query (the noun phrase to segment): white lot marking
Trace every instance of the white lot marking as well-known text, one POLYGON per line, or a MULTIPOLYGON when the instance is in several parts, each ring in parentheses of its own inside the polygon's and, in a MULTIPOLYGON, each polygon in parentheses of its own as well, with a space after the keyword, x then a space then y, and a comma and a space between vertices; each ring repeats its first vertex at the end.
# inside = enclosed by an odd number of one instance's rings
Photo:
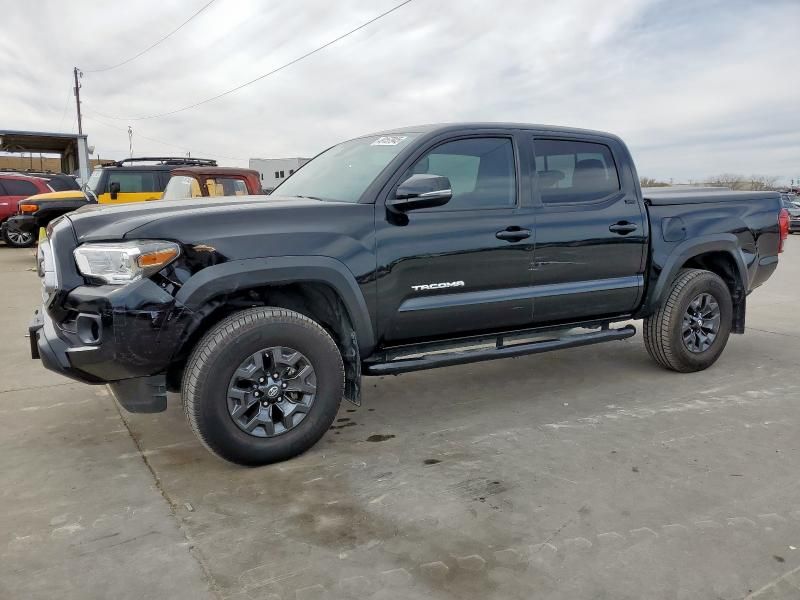
POLYGON ((726 433, 736 429, 733 425, 701 433, 689 434, 689 435, 671 438, 664 440, 653 440, 653 443, 667 444, 695 439, 707 438, 726 433))
MULTIPOLYGON (((18 410, 21 412, 27 412, 43 410, 55 408, 63 406, 73 406, 87 403, 92 401, 92 399, 86 399, 81 401, 71 402, 60 402, 49 405, 37 405, 25 407, 18 410)), ((8 412, 7 410, 2 412, 8 412)))
POLYGON ((84 527, 78 523, 72 523, 55 529, 50 533, 51 537, 64 537, 72 535, 75 533, 84 529, 84 527))
POLYGON ((684 525, 680 524, 668 524, 666 525, 662 525, 662 530, 665 535, 680 535, 689 533, 689 528, 684 525))
POLYGON ((582 537, 573 538, 565 539, 564 543, 567 548, 578 549, 582 550, 589 549, 593 546, 592 542, 586 538, 582 537))
MULTIPOLYGON (((744 391, 741 395, 733 394, 721 397, 712 397, 706 400, 695 399, 686 401, 677 401, 654 408, 619 408, 615 412, 589 416, 578 419, 542 424, 537 428, 554 430, 565 429, 586 429, 595 428, 606 420, 631 419, 642 419, 661 414, 670 414, 695 411, 709 412, 733 406, 747 406, 761 403, 764 399, 795 392, 800 386, 791 385, 778 387, 771 390, 752 390, 744 391)), ((521 433, 535 428, 528 427, 511 430, 515 433, 521 433)))
POLYGON ((699 529, 717 529, 722 528, 722 525, 712 520, 702 520, 694 523, 695 527, 699 529))
POLYGON ((653 529, 646 527, 641 527, 639 528, 631 529, 628 534, 633 537, 641 537, 646 536, 656 538, 659 536, 653 529))
POLYGON ((755 528, 758 525, 753 520, 746 517, 734 517, 726 519, 729 526, 747 526, 755 528))
POLYGON ((37 543, 42 543, 41 536, 37 534, 27 535, 20 536, 14 533, 14 538, 9 541, 7 545, 7 548, 12 551, 22 546, 37 543))
POLYGON ((614 531, 602 533, 597 535, 598 542, 602 544, 615 544, 624 543, 625 537, 618 533, 614 531))

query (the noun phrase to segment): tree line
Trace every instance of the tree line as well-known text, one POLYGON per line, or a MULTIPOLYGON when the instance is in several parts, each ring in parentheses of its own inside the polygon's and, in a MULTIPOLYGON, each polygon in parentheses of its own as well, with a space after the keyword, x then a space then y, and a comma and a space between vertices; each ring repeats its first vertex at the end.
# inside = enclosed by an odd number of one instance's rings
MULTIPOLYGON (((703 180, 689 180, 688 184, 693 185, 702 185, 726 187, 732 190, 756 191, 765 190, 774 190, 779 189, 784 186, 778 185, 780 178, 776 176, 771 176, 755 175, 747 176, 729 173, 709 177, 703 180)), ((649 177, 640 177, 640 183, 642 187, 662 187, 672 185, 670 183, 649 177)))

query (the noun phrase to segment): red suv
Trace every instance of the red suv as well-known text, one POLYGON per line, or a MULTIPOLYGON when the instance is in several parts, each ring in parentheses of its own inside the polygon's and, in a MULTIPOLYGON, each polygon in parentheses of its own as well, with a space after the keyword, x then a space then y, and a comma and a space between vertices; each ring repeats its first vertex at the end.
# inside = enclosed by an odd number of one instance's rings
MULTIPOLYGON (((0 225, 4 224, 9 218, 17 213, 19 202, 33 195, 53 191, 45 179, 17 173, 10 172, 8 173, 0 173, 0 225)), ((9 232, 6 227, 2 227, 2 236, 7 245, 17 247, 30 244, 30 240, 15 240, 12 236, 25 235, 15 232, 9 232)))

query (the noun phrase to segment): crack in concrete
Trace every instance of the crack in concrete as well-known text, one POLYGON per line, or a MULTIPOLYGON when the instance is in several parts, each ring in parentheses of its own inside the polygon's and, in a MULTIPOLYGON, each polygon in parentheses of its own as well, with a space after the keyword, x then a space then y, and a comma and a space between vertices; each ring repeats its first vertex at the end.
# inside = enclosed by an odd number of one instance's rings
POLYGON ((749 330, 776 335, 789 337, 796 338, 800 338, 800 335, 788 333, 779 332, 767 330, 757 328, 748 326, 747 329, 749 330))
POLYGON ((77 382, 61 382, 59 383, 42 385, 38 386, 27 386, 19 388, 12 388, 0 390, 0 394, 3 394, 15 392, 36 390, 54 388, 59 387, 59 388, 72 385, 75 386, 81 386, 86 385, 78 382, 77 382))
POLYGON ((222 600, 221 592, 211 572, 191 537, 186 531, 176 513, 177 505, 164 488, 161 480, 154 467, 149 460, 148 453, 143 448, 138 438, 133 433, 130 426, 113 394, 108 394, 143 462, 153 478, 156 488, 169 507, 171 516, 176 519, 178 527, 187 543, 190 554, 198 564, 208 585, 209 591, 216 597, 222 600))
POLYGON ((755 591, 745 596, 742 600, 748 600, 755 599, 759 596, 776 588, 779 583, 783 581, 790 585, 791 587, 798 588, 795 584, 788 579, 799 572, 800 572, 800 566, 787 572, 755 591))

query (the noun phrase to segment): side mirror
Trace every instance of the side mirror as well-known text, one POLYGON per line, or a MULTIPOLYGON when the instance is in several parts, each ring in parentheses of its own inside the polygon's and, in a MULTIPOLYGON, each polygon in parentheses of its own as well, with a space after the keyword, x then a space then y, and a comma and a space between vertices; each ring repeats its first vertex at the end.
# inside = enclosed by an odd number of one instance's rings
POLYGON ((109 186, 110 197, 112 200, 116 200, 121 190, 120 183, 118 182, 111 182, 109 186))
POLYGON ((447 203, 452 197, 452 189, 448 177, 431 174, 414 174, 400 184, 395 193, 395 197, 388 201, 389 208, 395 211, 402 212, 418 209, 441 206, 447 203))

